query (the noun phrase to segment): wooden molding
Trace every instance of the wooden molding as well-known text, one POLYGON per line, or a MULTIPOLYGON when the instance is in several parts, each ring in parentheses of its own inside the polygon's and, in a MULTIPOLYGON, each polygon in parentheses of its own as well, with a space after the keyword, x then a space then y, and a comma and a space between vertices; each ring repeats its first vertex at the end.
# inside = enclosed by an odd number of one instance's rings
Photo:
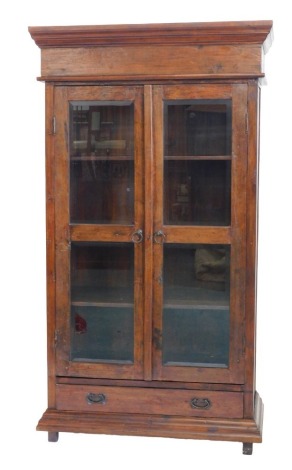
POLYGON ((231 22, 190 23, 164 24, 107 25, 89 26, 53 26, 39 27, 37 26, 29 27, 29 31, 32 37, 40 48, 55 47, 73 47, 119 45, 169 45, 178 44, 182 45, 193 44, 263 44, 265 53, 272 41, 272 21, 231 22))
POLYGON ((253 22, 192 23, 178 24, 119 25, 103 26, 76 26, 30 27, 29 32, 41 50, 41 80, 54 82, 59 81, 93 81, 98 82, 142 80, 142 82, 160 80, 198 80, 207 78, 232 79, 251 77, 256 78, 263 77, 263 51, 266 52, 272 40, 272 21, 255 21, 253 22))
POLYGON ((249 442, 258 443, 262 441, 262 427, 263 405, 260 398, 256 393, 255 414, 255 419, 234 419, 200 418, 173 416, 136 414, 106 413, 99 412, 93 413, 86 413, 70 411, 60 411, 52 409, 48 409, 38 423, 37 430, 52 432, 80 432, 85 433, 148 436, 216 440, 226 441, 249 442))
MULTIPOLYGON (((175 80, 176 83, 193 83, 194 75, 178 75, 177 77, 174 75, 156 75, 150 74, 146 76, 144 75, 136 75, 122 74, 120 75, 99 75, 83 76, 73 75, 57 76, 43 75, 36 78, 39 81, 55 82, 66 85, 72 82, 77 85, 91 84, 95 85, 97 83, 102 84, 110 82, 114 82, 120 85, 127 84, 163 84, 167 80, 175 80)), ((233 73, 235 74, 213 74, 211 78, 208 74, 203 75, 197 74, 195 77, 197 82, 204 82, 207 78, 210 83, 219 83, 223 78, 226 83, 229 82, 235 83, 237 81, 247 80, 257 78, 264 80, 264 73, 258 73, 255 78, 254 74, 233 73)))

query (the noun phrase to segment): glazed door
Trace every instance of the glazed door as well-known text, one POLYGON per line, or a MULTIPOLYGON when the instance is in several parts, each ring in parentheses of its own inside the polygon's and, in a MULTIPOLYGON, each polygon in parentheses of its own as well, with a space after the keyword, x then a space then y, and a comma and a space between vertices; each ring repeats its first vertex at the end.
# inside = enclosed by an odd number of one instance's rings
POLYGON ((243 383, 243 338, 246 248, 245 243, 245 185, 247 158, 246 116, 247 90, 244 84, 232 85, 204 85, 158 86, 154 87, 154 165, 155 171, 153 248, 154 252, 153 353, 153 376, 155 380, 177 380, 194 382, 243 383))
POLYGON ((143 142, 142 87, 56 86, 54 104, 56 123, 55 148, 56 226, 56 347, 57 375, 137 379, 142 377, 142 314, 143 222, 143 183, 141 170, 143 142))
POLYGON ((56 264, 56 353, 57 375, 88 377, 228 383, 243 383, 244 349, 243 340, 246 248, 245 237, 247 142, 246 127, 247 85, 201 85, 162 86, 56 86, 55 91, 56 134, 54 141, 55 170, 56 264))

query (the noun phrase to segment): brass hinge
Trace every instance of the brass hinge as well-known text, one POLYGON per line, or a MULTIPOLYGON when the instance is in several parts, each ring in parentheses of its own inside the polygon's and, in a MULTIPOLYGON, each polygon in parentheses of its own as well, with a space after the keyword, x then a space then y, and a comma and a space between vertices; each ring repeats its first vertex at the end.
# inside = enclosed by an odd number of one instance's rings
POLYGON ((56 348, 58 343, 59 335, 59 334, 58 330, 55 330, 54 341, 54 348, 56 348))
POLYGON ((55 135, 56 133, 56 118, 57 117, 53 116, 52 121, 52 135, 55 135))
POLYGON ((244 359, 246 352, 246 341, 245 334, 243 334, 242 343, 242 347, 240 352, 239 350, 239 355, 237 361, 237 363, 240 363, 242 358, 243 359, 244 359))
POLYGON ((156 349, 161 351, 162 349, 162 332, 158 328, 154 328, 152 340, 155 348, 156 349))

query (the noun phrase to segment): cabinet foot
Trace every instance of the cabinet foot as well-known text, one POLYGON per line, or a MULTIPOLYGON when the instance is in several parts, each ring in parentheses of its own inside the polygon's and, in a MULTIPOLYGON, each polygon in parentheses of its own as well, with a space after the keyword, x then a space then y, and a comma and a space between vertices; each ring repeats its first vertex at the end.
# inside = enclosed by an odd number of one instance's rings
POLYGON ((57 442, 59 437, 59 433, 57 432, 48 432, 48 441, 51 442, 57 442))
POLYGON ((243 443, 243 448, 242 453, 245 455, 252 455, 253 451, 253 443, 243 443))

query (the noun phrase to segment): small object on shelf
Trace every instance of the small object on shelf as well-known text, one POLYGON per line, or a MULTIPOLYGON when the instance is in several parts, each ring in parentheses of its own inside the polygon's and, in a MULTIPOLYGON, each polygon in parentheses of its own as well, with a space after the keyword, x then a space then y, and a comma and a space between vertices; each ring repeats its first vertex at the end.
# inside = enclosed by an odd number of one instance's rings
POLYGON ((81 316, 78 314, 76 314, 75 317, 75 332, 80 334, 84 334, 86 332, 87 328, 87 323, 85 319, 81 316))

